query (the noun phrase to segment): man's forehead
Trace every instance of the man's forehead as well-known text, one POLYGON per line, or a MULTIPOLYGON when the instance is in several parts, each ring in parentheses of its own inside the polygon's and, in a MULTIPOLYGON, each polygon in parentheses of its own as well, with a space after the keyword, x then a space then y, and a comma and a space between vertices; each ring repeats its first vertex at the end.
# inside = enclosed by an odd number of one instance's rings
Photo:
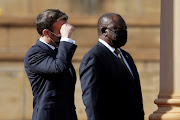
POLYGON ((108 23, 107 27, 117 27, 126 26, 126 24, 124 20, 123 19, 119 19, 115 20, 114 19, 110 20, 109 25, 108 23))
POLYGON ((54 24, 52 26, 56 27, 54 26, 60 26, 67 22, 66 20, 58 20, 57 22, 53 23, 54 24))

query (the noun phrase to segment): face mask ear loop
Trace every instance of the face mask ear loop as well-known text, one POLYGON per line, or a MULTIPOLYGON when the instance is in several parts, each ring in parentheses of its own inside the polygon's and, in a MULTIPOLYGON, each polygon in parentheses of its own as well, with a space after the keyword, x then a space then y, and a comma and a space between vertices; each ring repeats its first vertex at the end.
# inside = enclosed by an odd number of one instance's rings
MULTIPOLYGON (((61 37, 61 34, 57 35, 49 30, 47 29, 45 29, 49 31, 56 36, 61 37)), ((59 46, 54 42, 56 41, 53 41, 50 37, 50 39, 57 48, 59 46)), ((60 41, 60 40, 59 39, 59 41, 60 41)))
POLYGON ((61 34, 58 34, 58 35, 54 33, 49 30, 52 34, 58 37, 61 37, 61 34))
MULTIPOLYGON (((47 31, 49 31, 54 35, 58 37, 61 37, 61 34, 58 34, 58 35, 49 30, 47 31)), ((50 39, 54 44, 57 48, 58 46, 55 42, 55 41, 50 38, 50 39)), ((60 40, 61 39, 57 40, 60 41, 60 40)))
POLYGON ((54 44, 57 48, 58 46, 50 37, 50 39, 54 44))

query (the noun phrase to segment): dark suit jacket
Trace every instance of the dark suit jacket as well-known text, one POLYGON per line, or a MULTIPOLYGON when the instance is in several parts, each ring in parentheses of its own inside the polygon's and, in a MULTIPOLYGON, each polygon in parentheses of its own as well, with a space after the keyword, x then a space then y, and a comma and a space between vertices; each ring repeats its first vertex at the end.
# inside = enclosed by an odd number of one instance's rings
POLYGON ((32 120, 77 120, 76 111, 75 113, 74 97, 74 93, 76 80, 76 76, 74 68, 71 62, 72 58, 77 46, 73 44, 66 42, 61 42, 58 49, 58 53, 54 51, 49 47, 45 44, 38 40, 36 44, 37 45, 32 46, 27 53, 24 59, 25 70, 30 81, 34 98, 33 101, 33 113, 32 120))
POLYGON ((83 92, 82 96, 84 104, 86 107, 86 112, 88 120, 144 120, 144 114, 143 107, 141 90, 139 76, 136 67, 130 54, 121 49, 123 55, 127 61, 134 75, 135 79, 132 78, 126 68, 123 64, 109 49, 105 47, 102 43, 98 42, 96 46, 91 49, 84 57, 81 63, 79 71, 81 83, 82 91, 83 92))

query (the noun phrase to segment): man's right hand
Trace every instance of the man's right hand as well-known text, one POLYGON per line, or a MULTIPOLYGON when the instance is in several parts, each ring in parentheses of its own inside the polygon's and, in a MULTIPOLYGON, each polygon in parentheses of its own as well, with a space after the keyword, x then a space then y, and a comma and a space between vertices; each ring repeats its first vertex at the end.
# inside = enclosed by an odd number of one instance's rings
POLYGON ((71 25, 67 23, 66 23, 62 25, 60 31, 62 38, 64 37, 69 38, 71 37, 73 30, 74 32, 74 27, 71 25))

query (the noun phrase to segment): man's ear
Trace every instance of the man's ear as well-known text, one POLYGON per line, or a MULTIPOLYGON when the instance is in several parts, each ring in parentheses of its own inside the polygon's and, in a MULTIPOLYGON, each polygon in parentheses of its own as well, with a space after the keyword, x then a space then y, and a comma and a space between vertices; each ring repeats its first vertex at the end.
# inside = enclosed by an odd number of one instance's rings
POLYGON ((101 31, 104 36, 107 36, 106 30, 108 29, 105 27, 101 27, 101 31))
POLYGON ((103 27, 101 27, 101 32, 104 33, 105 33, 105 32, 107 28, 103 27))
POLYGON ((44 36, 49 36, 49 31, 46 29, 45 28, 42 32, 44 36))

